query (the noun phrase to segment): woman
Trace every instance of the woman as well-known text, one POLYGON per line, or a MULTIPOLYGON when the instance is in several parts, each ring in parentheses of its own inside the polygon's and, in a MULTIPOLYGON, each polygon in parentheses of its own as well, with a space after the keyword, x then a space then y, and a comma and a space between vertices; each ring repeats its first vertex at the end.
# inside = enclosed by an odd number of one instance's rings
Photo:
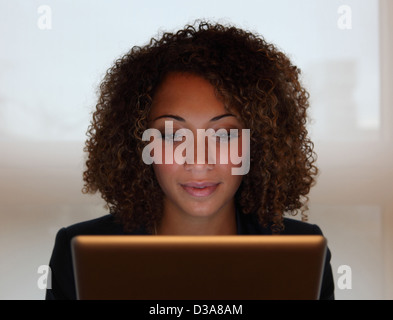
MULTIPOLYGON (((308 94, 299 81, 300 70, 291 64, 288 58, 261 37, 237 28, 201 22, 196 26, 188 26, 175 33, 164 33, 160 39, 153 39, 145 47, 134 47, 109 69, 100 87, 100 95, 88 134, 85 150, 88 155, 84 176, 84 193, 100 192, 110 211, 109 215, 62 229, 58 232, 50 264, 52 271, 52 289, 47 291, 47 299, 76 299, 71 259, 70 241, 73 236, 83 234, 231 235, 240 234, 322 234, 318 226, 283 217, 300 213, 306 221, 307 197, 317 173, 313 148, 306 129, 308 94), (241 150, 241 162, 233 160, 234 150, 241 150), (147 130, 154 130, 160 134, 145 139, 147 130), (233 169, 246 168, 242 174, 233 174, 233 169), (212 133, 199 140, 201 131, 212 133), (153 142, 156 149, 145 149, 153 142), (147 163, 149 156, 154 160, 147 163)), ((328 249, 320 297, 326 299, 334 299, 334 286, 328 249)))

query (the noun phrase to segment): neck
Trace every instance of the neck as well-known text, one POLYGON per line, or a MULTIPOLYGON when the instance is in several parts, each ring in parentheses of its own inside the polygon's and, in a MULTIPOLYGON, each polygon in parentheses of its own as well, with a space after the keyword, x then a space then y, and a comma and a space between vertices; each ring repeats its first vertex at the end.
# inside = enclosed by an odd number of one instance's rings
POLYGON ((194 216, 183 214, 175 210, 164 210, 164 214, 160 224, 156 229, 156 234, 161 235, 237 235, 236 217, 235 206, 233 204, 215 214, 207 216, 194 216))

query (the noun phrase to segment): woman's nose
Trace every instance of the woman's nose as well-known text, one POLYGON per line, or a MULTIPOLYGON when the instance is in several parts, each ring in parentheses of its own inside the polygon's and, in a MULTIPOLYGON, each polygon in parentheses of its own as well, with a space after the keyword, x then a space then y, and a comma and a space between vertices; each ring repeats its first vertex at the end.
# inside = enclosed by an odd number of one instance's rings
POLYGON ((198 129, 196 133, 194 131, 194 148, 193 146, 194 153, 193 157, 186 157, 185 166, 186 170, 200 171, 213 170, 215 163, 215 149, 213 153, 212 147, 212 143, 209 143, 209 132, 204 132, 206 130, 198 129))

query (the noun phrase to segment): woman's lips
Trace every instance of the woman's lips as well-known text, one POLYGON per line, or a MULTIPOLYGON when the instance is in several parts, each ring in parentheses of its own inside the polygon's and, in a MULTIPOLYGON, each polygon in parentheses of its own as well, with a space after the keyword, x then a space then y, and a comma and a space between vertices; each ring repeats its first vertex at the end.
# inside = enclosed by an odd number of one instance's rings
POLYGON ((206 197, 212 194, 217 188, 219 184, 220 183, 205 183, 193 182, 191 183, 181 184, 182 187, 186 192, 192 196, 197 197, 206 197))

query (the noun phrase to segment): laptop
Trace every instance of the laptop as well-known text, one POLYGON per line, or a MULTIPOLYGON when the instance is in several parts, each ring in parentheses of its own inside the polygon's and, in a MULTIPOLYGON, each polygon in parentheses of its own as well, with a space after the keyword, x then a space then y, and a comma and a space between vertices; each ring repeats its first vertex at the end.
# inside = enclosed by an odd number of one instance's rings
POLYGON ((77 236, 72 239, 72 252, 77 294, 77 299, 134 300, 274 300, 304 299, 311 300, 319 298, 326 250, 326 240, 323 236, 313 235, 296 236, 278 235, 194 236, 152 236, 148 235, 136 236, 77 236))

